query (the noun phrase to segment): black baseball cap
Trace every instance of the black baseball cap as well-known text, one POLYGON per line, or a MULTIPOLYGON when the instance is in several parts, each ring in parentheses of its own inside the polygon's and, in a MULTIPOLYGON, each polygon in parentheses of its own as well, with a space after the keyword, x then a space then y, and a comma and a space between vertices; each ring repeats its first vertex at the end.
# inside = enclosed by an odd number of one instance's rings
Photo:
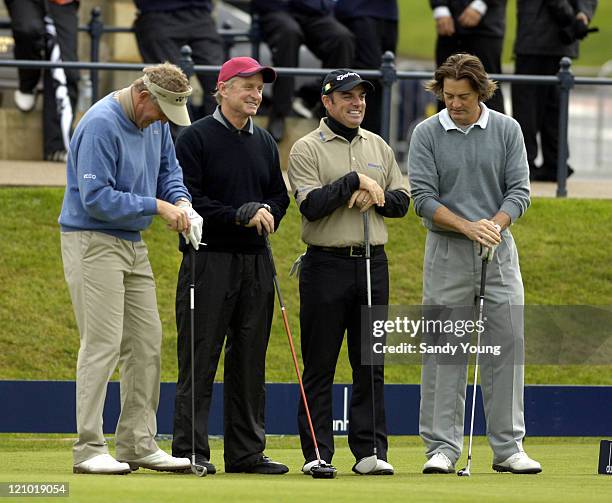
POLYGON ((369 81, 362 79, 358 73, 348 69, 337 69, 327 74, 324 79, 321 94, 323 95, 327 95, 335 91, 349 91, 358 85, 362 83, 368 92, 374 92, 374 85, 369 81))

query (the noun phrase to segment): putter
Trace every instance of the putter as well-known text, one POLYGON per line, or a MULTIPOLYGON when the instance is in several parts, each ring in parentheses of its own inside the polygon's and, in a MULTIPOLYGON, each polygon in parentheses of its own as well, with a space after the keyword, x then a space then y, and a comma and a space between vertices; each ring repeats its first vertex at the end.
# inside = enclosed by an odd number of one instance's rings
POLYGON ((191 430, 192 449, 191 460, 191 469, 192 473, 199 477, 204 477, 207 473, 207 468, 196 463, 195 444, 195 375, 194 367, 195 337, 195 282, 196 274, 195 269, 196 255, 196 251, 193 245, 189 245, 190 271, 190 335, 191 391, 191 415, 192 419, 191 430))
POLYGON ((316 479, 332 479, 336 477, 337 471, 333 465, 323 462, 320 455, 312 421, 306 396, 300 372, 292 336, 287 317, 286 309, 281 292, 269 239, 267 234, 265 234, 265 239, 268 256, 273 270, 273 280, 275 288, 279 301, 285 330, 287 335, 302 399, 304 406, 317 460, 317 464, 311 468, 311 476, 316 479))
MULTIPOLYGON (((457 475, 461 477, 469 477, 471 474, 470 469, 471 467, 472 455, 473 432, 475 409, 479 360, 479 354, 477 350, 476 355, 474 369, 473 389, 471 409, 470 430, 469 437, 467 466, 457 472, 457 475)), ((483 318, 485 287, 486 283, 487 259, 483 258, 482 262, 480 290, 478 300, 479 307, 478 326, 481 326, 483 318)), ((477 348, 480 348, 480 339, 481 333, 477 330, 477 348)))
MULTIPOLYGON (((364 458, 358 463, 360 473, 366 473, 371 472, 376 468, 377 462, 376 422, 375 400, 374 369, 373 353, 370 350, 370 368, 372 407, 371 416, 372 414, 372 456, 364 458)), ((367 299, 368 305, 368 327, 369 345, 371 349, 373 345, 372 332, 372 294, 371 281, 370 258, 369 221, 369 214, 367 210, 363 215, 364 238, 365 254, 366 276, 367 299)))

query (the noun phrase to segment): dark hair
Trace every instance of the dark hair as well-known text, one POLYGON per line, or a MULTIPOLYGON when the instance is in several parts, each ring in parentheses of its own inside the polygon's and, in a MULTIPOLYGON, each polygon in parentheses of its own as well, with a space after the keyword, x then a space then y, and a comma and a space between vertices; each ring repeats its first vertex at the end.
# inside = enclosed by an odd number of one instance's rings
POLYGON ((498 86, 496 82, 490 79, 485 71, 480 59, 472 55, 460 53, 451 56, 434 72, 434 78, 425 84, 425 89, 433 93, 443 102, 443 94, 444 80, 447 78, 458 80, 465 79, 469 81, 472 89, 478 93, 480 101, 486 101, 492 97, 498 86))

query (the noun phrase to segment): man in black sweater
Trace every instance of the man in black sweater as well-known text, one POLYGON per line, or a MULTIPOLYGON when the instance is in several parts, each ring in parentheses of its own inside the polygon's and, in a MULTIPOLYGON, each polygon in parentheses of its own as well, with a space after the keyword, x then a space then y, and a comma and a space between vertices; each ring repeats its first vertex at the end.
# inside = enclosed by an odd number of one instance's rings
MULTIPOLYGON (((204 239, 207 244, 196 253, 195 316, 195 444, 196 462, 206 467, 209 475, 217 470, 209 461, 208 420, 213 384, 220 354, 225 341, 224 394, 224 451, 225 471, 270 474, 285 474, 289 468, 264 456, 265 360, 271 325, 274 299, 272 267, 266 254, 264 234, 275 232, 290 202, 281 172, 277 147, 269 133, 255 125, 252 119, 261 104, 264 83, 274 82, 276 75, 272 68, 262 66, 253 58, 239 57, 225 62, 219 74, 215 96, 219 105, 212 116, 205 117, 183 130, 177 139, 176 152, 184 173, 184 181, 193 199, 193 207, 205 218, 204 239)), ((179 372, 175 406, 173 452, 185 454, 191 452, 191 437, 190 298, 189 288, 190 254, 184 253, 178 279, 176 303, 179 372)))

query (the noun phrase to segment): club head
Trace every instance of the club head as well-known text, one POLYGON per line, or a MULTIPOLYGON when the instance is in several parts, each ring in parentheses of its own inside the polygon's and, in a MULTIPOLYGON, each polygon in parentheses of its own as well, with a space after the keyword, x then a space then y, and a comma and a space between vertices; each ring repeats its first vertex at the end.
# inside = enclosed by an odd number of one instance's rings
POLYGON ((332 479, 336 477, 337 471, 335 467, 330 464, 328 464, 321 462, 311 468, 311 476, 316 479, 332 479))
POLYGON ((468 477, 472 474, 470 474, 470 470, 466 467, 467 468, 462 469, 457 472, 457 476, 462 477, 468 477))
POLYGON ((377 455, 373 455, 368 457, 363 458, 357 463, 353 466, 353 471, 359 474, 367 474, 375 470, 377 465, 377 455))
POLYGON ((191 468, 192 473, 199 477, 203 477, 207 475, 207 471, 206 467, 198 464, 192 463, 191 468))

